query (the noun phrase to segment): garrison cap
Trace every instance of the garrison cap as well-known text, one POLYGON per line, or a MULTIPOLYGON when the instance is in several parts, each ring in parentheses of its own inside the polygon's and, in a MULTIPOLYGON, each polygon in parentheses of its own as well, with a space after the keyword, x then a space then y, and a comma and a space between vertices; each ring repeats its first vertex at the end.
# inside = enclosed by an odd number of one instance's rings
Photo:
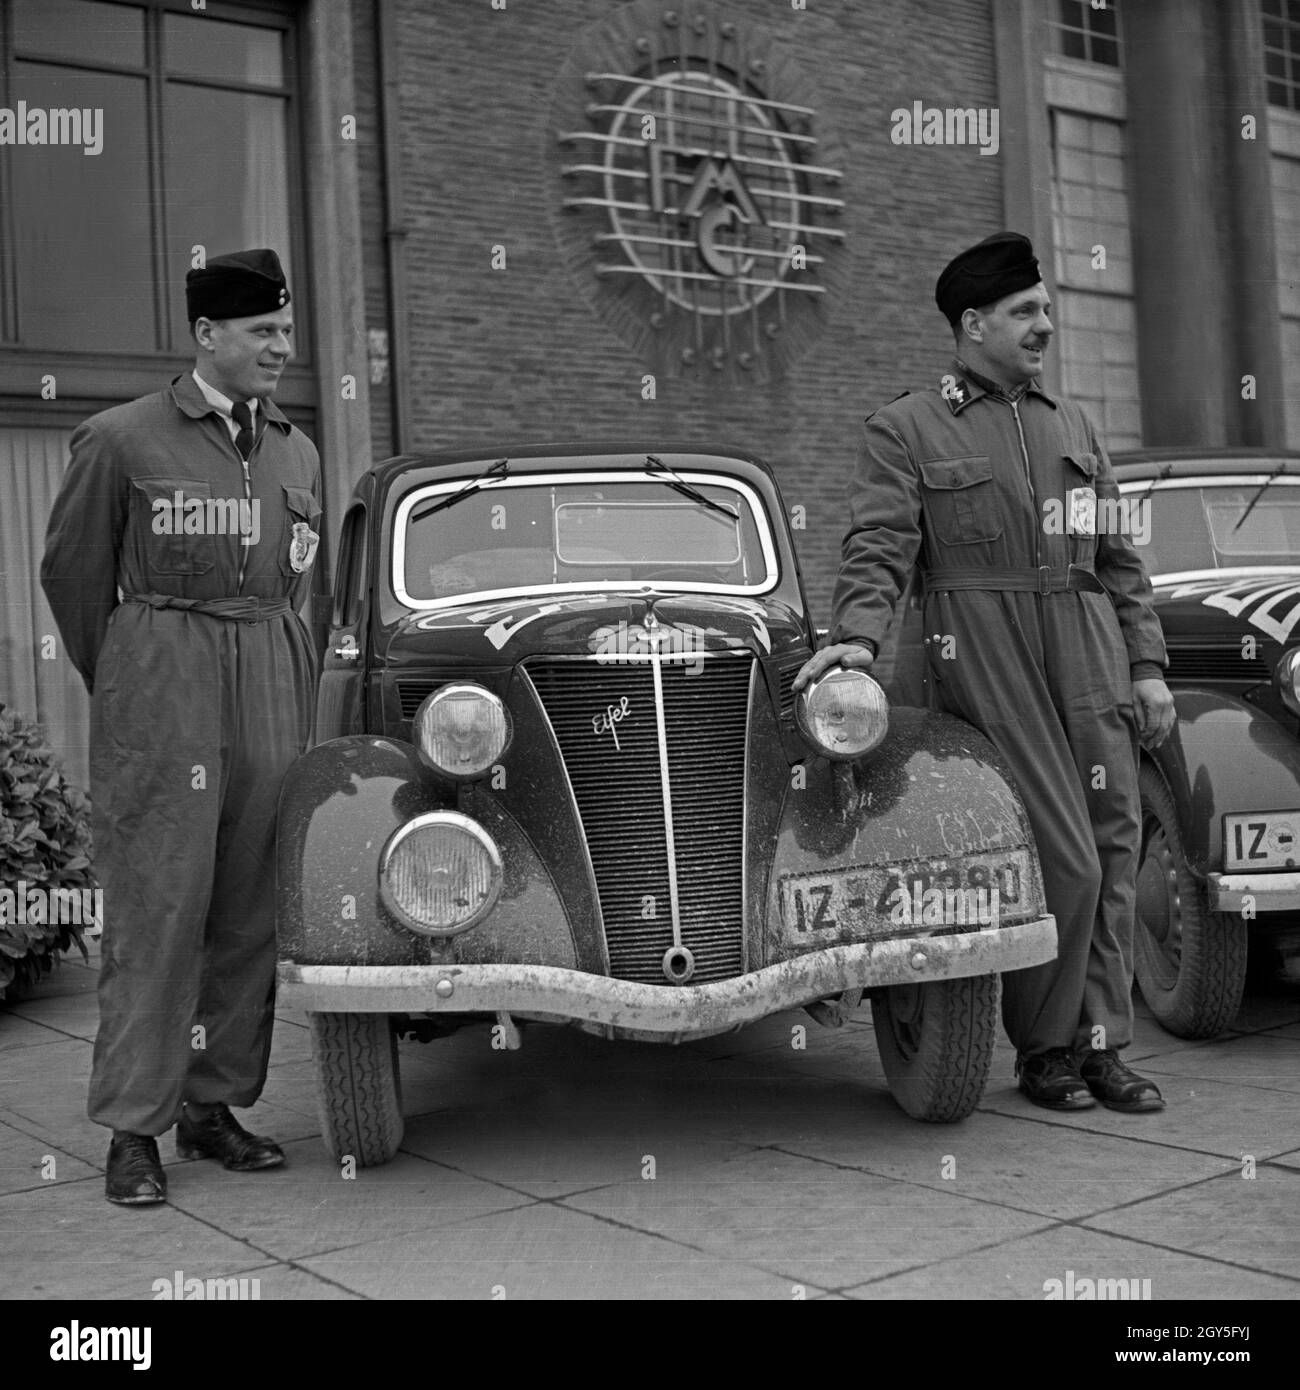
POLYGON ((954 329, 966 308, 978 308, 1038 284, 1042 277, 1029 239, 1018 233, 1003 230, 962 252, 952 259, 940 274, 935 289, 936 304, 954 329))
POLYGON ((192 323, 200 317, 223 319, 248 317, 278 310, 291 302, 284 274, 276 253, 269 249, 249 249, 211 258, 203 268, 190 269, 186 277, 187 319, 192 323))

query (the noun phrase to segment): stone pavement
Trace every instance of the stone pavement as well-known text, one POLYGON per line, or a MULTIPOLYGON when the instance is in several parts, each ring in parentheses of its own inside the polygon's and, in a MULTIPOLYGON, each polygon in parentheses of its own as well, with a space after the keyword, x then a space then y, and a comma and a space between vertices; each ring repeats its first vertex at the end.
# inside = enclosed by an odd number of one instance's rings
POLYGON ((1252 992, 1230 1032, 1208 1043, 1181 1042, 1142 1017, 1129 1057, 1160 1083, 1169 1107, 1157 1116, 1121 1116, 1101 1108, 1064 1116, 1032 1108, 1014 1089, 1011 1049, 1002 1043, 982 1108, 960 1126, 926 1126, 907 1119, 889 1099, 866 1010, 843 1030, 824 1030, 798 1011, 729 1036, 679 1048, 602 1041, 570 1029, 527 1026, 521 1052, 492 1051, 485 1026, 428 1045, 401 1044, 407 1130, 394 1163, 344 1178, 319 1141, 308 1033, 302 1016, 280 1015, 266 1096, 240 1120, 285 1145, 288 1165, 271 1173, 232 1175, 209 1161, 176 1161, 172 1136, 159 1141, 171 1188, 167 1206, 122 1210, 102 1199, 107 1133, 85 1118, 98 963, 72 958, 23 1002, 0 1004, 0 1298, 152 1299, 156 1279, 255 1278, 260 1299, 514 1298, 1043 1299, 1050 1279, 1149 1279, 1151 1298, 1295 1299, 1300 1296, 1300 986, 1276 985, 1252 992), (807 1049, 792 1048, 792 1027, 807 1025, 807 1049))

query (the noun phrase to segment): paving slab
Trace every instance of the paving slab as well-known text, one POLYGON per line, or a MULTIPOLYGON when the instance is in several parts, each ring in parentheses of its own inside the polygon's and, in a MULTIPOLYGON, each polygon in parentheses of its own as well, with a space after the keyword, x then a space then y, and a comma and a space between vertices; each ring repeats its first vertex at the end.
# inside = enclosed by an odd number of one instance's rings
POLYGON ((433 1238, 420 1234, 384 1239, 340 1253, 304 1259, 301 1266, 371 1298, 454 1299, 786 1299, 817 1296, 823 1290, 807 1284, 797 1291, 793 1282, 751 1265, 722 1259, 698 1250, 551 1203, 536 1204, 441 1227, 433 1238))
MULTIPOLYGON (((67 1034, 36 1020, 28 1018, 8 1010, 0 1003, 0 1054, 67 1040, 67 1034)), ((7 1072, 11 1064, 7 1058, 3 1069, 7 1072)))
POLYGON ((1242 1171, 1141 1201, 1122 1210, 1100 1214, 1083 1222, 1086 1226, 1293 1279, 1293 1297, 1300 1297, 1300 1174, 1282 1167, 1256 1166, 1254 1178, 1243 1177, 1242 1171))
POLYGON ((656 1169, 677 1178, 706 1176, 719 1163, 742 1151, 748 1146, 680 1131, 667 1136, 662 1128, 641 1117, 629 1117, 619 1112, 603 1114, 594 1109, 571 1122, 558 1122, 551 1118, 489 1110, 452 1109, 408 1119, 402 1150, 538 1197, 552 1197, 639 1178, 648 1158, 652 1158, 656 1169))
POLYGON ((0 1123, 0 1193, 12 1193, 78 1181, 94 1176, 96 1171, 92 1166, 58 1148, 8 1124, 0 1123))
POLYGON ((529 1196, 408 1154, 400 1154, 384 1167, 357 1170, 354 1177, 346 1177, 318 1140, 286 1143, 286 1167, 265 1172, 230 1173, 214 1163, 194 1163, 169 1176, 169 1198, 177 1208, 269 1253, 283 1261, 369 1242, 378 1237, 430 1230, 469 1216, 527 1204, 529 1196))
POLYGON ((776 1151, 756 1150, 721 1161, 707 1177, 658 1175, 654 1181, 632 1181, 565 1198, 563 1204, 608 1217, 630 1227, 656 1233, 719 1256, 768 1269, 788 1279, 834 1289, 998 1242, 1011 1234, 1042 1228, 1049 1222, 1029 1214, 776 1151))
POLYGON ((860 1120, 855 1131, 820 1134, 802 1142, 774 1144, 778 1148, 869 1173, 1058 1219, 1074 1219, 1238 1168, 1232 1160, 1080 1130, 1046 1127, 995 1113, 976 1113, 964 1122, 950 1126, 899 1125, 882 1138, 879 1127, 860 1120))
POLYGON ((1294 1148, 1300 1124, 1296 1105, 1288 1094, 1270 1089, 1161 1074, 1159 1084, 1167 1106, 1163 1112, 1127 1115, 1099 1106, 1078 1112, 1055 1112, 1033 1106, 1013 1087, 989 1087, 980 1109, 1032 1121, 1036 1124, 1091 1131, 1151 1144, 1181 1148, 1235 1159, 1251 1153, 1261 1160, 1294 1148))
POLYGON ((94 1299, 132 1297, 150 1290, 154 1281, 181 1269, 189 1277, 222 1277, 267 1261, 266 1253, 240 1241, 166 1203, 143 1208, 121 1208, 105 1203, 101 1178, 66 1184, 52 1194, 40 1190, 0 1196, 0 1230, 4 1231, 4 1258, 0 1262, 0 1299, 94 1299))
POLYGON ((37 1021, 64 1034, 93 1042, 98 1026, 98 1003, 94 989, 67 991, 16 1005, 10 1011, 13 1017, 37 1021))
MULTIPOLYGON (((1153 1302, 1172 1299, 1287 1300, 1297 1297, 1296 1283, 1252 1270, 1244 1271, 1212 1261, 1071 1225, 1062 1225, 1014 1238, 988 1248, 928 1264, 844 1291, 852 1298, 891 1300, 934 1299, 1047 1300, 1049 1292, 1058 1292, 1050 1281, 1059 1281, 1062 1297, 1071 1286, 1077 1294, 1085 1291, 1080 1280, 1091 1279, 1095 1295, 1098 1280, 1125 1280, 1122 1292, 1142 1301, 1148 1291, 1153 1302)), ((1107 1285, 1107 1295, 1121 1292, 1115 1285, 1107 1285)), ((1135 1321, 1151 1318, 1135 1311, 1135 1321)))
POLYGON ((1160 1055, 1143 1064, 1142 1071, 1163 1087, 1162 1076, 1178 1076, 1190 1082, 1211 1080, 1292 1093, 1294 1099, 1277 1103, 1289 1107, 1296 1120, 1296 1135, 1300 1138, 1300 1040, 1260 1032, 1231 1036, 1214 1047, 1160 1055))

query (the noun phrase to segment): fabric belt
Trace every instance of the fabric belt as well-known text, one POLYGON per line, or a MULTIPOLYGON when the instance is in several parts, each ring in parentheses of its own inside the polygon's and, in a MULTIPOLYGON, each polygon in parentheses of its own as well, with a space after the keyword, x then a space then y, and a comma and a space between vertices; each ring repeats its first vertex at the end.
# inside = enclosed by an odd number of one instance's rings
POLYGON ((139 594, 123 594, 123 603, 137 603, 157 609, 168 608, 194 612, 223 620, 255 623, 266 621, 293 612, 289 598, 261 599, 255 596, 233 597, 206 600, 153 593, 139 594))
POLYGON ((954 590, 1021 591, 1045 594, 1070 590, 1075 591, 1108 592, 1094 573, 1072 564, 1067 570, 1055 570, 1047 566, 1021 569, 971 568, 951 568, 932 570, 925 574, 926 593, 954 590))

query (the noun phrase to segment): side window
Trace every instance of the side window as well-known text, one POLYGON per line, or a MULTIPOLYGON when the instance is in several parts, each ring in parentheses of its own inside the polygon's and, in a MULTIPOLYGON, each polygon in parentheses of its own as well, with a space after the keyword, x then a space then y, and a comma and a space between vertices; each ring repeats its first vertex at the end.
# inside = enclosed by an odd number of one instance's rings
POLYGON ((334 596, 332 623, 333 628, 353 626, 360 620, 368 581, 368 520, 365 505, 353 503, 345 515, 341 531, 338 568, 334 596))

